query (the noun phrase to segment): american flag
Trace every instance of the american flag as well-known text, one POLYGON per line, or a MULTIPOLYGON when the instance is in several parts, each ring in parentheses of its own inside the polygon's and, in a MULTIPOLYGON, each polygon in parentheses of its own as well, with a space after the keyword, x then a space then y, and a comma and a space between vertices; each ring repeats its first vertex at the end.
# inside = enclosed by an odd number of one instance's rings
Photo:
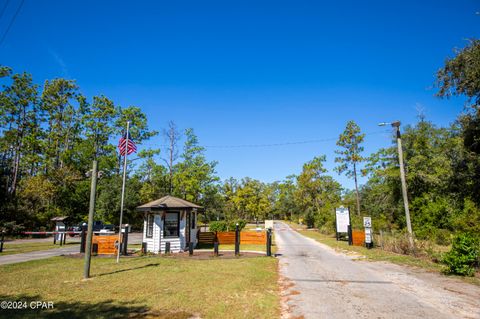
MULTIPOLYGON (((120 150, 120 155, 125 156, 125 154, 127 147, 127 137, 125 133, 120 139, 118 144, 119 152, 120 150)), ((130 134, 128 134, 128 151, 127 155, 129 155, 137 151, 137 148, 135 144, 131 138, 130 134)))

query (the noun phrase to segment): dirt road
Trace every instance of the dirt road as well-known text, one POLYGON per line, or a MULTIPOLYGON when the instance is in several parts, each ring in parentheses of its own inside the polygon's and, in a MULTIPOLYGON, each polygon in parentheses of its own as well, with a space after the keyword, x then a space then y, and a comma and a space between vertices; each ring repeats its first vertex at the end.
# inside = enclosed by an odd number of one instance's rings
POLYGON ((281 284, 284 289, 283 305, 285 318, 360 318, 480 318, 480 287, 465 283, 459 280, 417 269, 381 262, 370 262, 358 260, 354 257, 341 254, 326 246, 303 236, 285 224, 277 222, 275 226, 275 235, 280 261, 281 284))

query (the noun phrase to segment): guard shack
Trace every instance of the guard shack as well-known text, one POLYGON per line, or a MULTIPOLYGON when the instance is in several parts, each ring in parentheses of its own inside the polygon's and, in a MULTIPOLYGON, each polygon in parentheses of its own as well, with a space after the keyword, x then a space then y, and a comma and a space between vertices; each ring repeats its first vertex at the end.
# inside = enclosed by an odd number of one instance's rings
POLYGON ((171 252, 178 252, 188 250, 190 246, 196 247, 197 243, 197 232, 198 234, 197 221, 198 213, 203 211, 203 207, 185 200, 171 196, 166 196, 161 198, 137 207, 138 211, 144 212, 143 242, 146 247, 146 251, 156 253, 164 253, 168 242, 171 252))
POLYGON ((66 221, 68 218, 68 216, 59 216, 51 219, 51 221, 55 223, 55 232, 59 232, 55 234, 54 235, 56 241, 60 241, 65 239, 65 233, 61 233, 66 231, 66 221))

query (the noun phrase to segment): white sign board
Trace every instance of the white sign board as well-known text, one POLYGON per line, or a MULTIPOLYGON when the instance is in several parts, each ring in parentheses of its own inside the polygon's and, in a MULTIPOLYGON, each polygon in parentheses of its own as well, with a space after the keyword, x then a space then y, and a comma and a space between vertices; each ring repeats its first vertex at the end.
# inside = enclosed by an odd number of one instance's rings
POLYGON ((271 228, 272 230, 273 228, 274 223, 273 220, 265 220, 265 229, 271 228))
POLYGON ((363 224, 365 228, 371 228, 372 226, 372 224, 371 217, 363 217, 363 224))
POLYGON ((342 207, 340 208, 336 208, 336 226, 337 232, 341 232, 346 233, 348 232, 348 225, 350 225, 350 219, 349 212, 348 208, 344 208, 342 207))
POLYGON ((365 243, 369 244, 372 243, 372 232, 371 228, 365 228, 365 243))

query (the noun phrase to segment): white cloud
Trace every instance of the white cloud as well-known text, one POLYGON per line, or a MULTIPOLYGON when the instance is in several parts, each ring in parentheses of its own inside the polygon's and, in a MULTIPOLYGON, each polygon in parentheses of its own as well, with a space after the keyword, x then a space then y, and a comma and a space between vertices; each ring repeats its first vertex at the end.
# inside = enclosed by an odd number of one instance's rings
POLYGON ((57 63, 61 70, 62 74, 63 77, 70 78, 70 76, 68 70, 67 65, 65 62, 57 52, 50 48, 48 50, 50 54, 56 63, 57 63))

